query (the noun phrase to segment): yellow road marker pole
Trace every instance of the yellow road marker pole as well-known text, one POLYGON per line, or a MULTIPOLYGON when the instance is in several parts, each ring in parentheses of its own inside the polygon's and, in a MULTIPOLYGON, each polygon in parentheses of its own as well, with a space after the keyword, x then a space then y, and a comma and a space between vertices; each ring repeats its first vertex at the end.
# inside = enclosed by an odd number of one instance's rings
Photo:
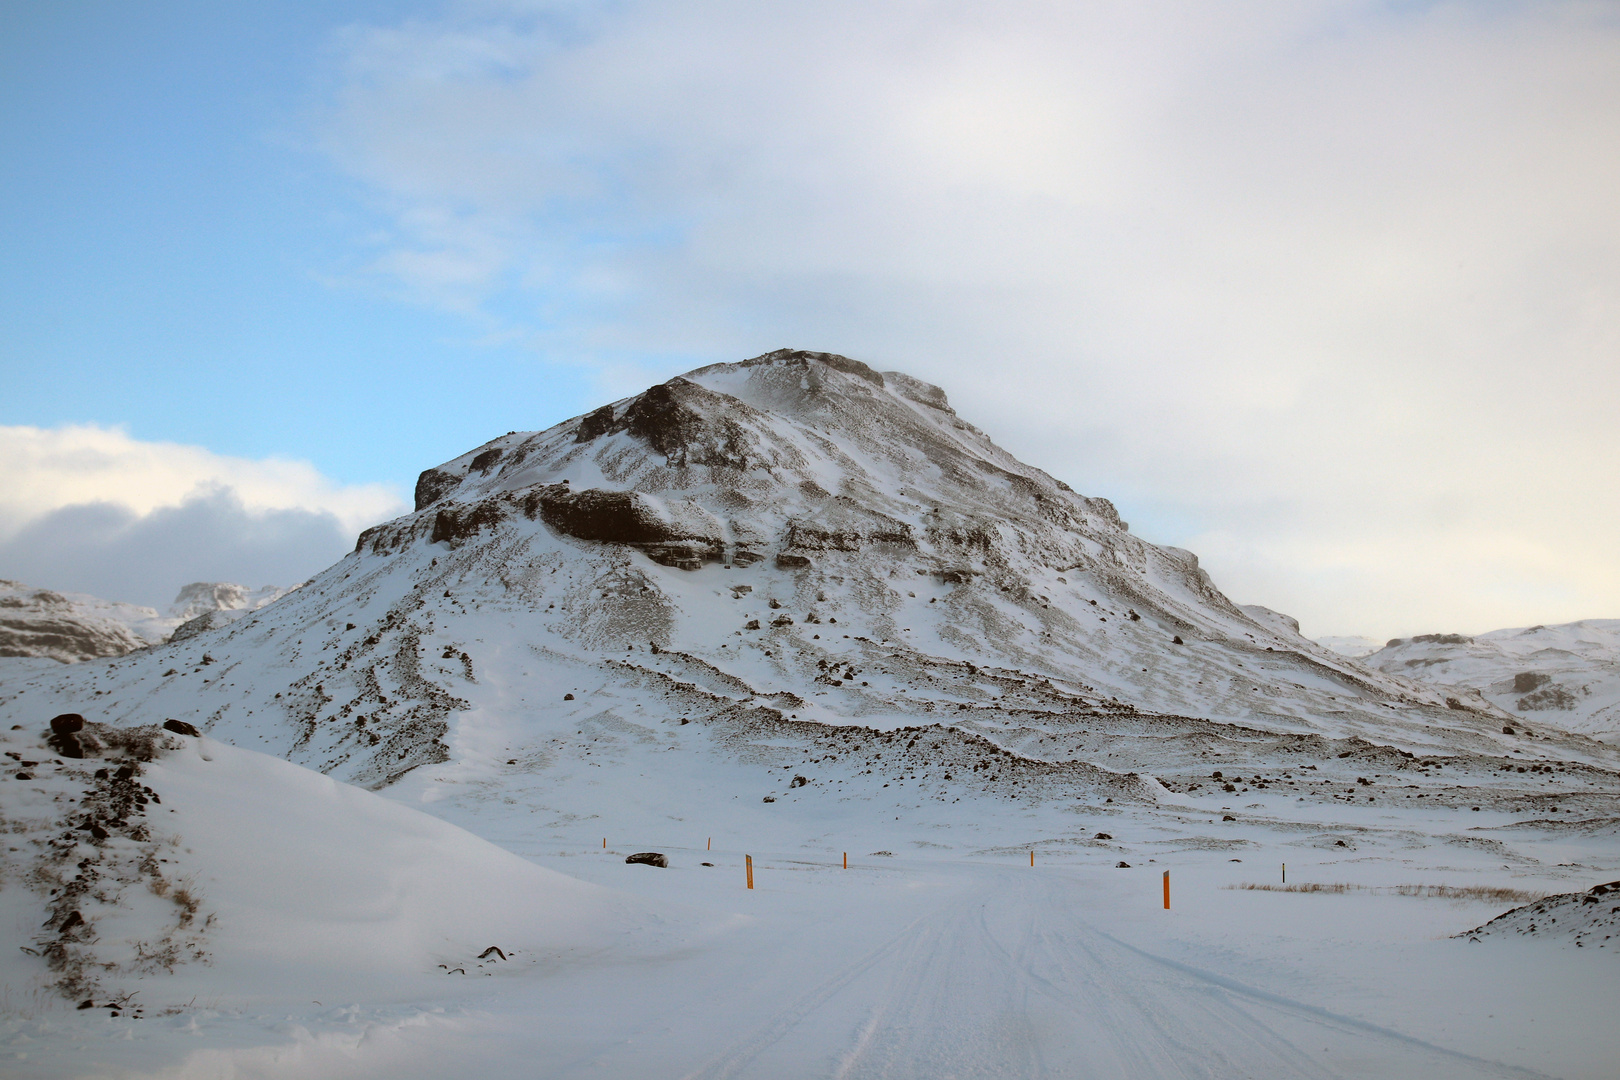
POLYGON ((751 890, 754 888, 753 875, 753 867, 751 855, 745 855, 746 865, 746 887, 751 890))

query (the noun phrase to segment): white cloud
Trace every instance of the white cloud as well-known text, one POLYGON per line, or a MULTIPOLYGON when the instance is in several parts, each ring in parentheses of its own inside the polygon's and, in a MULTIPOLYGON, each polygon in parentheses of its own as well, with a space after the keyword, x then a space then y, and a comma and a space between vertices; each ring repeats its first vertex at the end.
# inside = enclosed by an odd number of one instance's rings
POLYGON ((1404 633, 1620 614, 1620 583, 1613 570, 1620 334, 1620 27, 1610 4, 1398 4, 1321 0, 1317 3, 1099 4, 469 4, 442 20, 347 31, 325 139, 339 167, 365 182, 390 226, 373 270, 420 299, 515 328, 551 355, 612 365, 738 357, 785 344, 845 352, 939 382, 1009 448, 1089 492, 1117 497, 1150 537, 1198 548, 1220 583, 1240 599, 1289 609, 1316 632, 1404 633))
POLYGON ((0 577, 164 608, 184 583, 199 580, 288 585, 305 579, 343 555, 361 528, 409 509, 394 492, 380 485, 343 486, 334 483, 308 463, 275 460, 255 461, 216 455, 200 447, 138 441, 120 430, 89 426, 58 428, 0 427, 0 577))

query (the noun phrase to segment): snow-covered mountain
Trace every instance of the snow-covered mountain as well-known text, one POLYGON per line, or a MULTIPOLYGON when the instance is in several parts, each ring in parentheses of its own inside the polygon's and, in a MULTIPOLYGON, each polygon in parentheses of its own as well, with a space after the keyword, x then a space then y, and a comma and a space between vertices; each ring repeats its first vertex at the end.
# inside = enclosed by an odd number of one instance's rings
POLYGON ((182 638, 224 625, 283 596, 292 590, 269 585, 253 591, 233 583, 194 583, 184 586, 164 615, 149 607, 108 600, 82 593, 61 593, 0 579, 0 658, 37 659, 68 663, 120 655, 176 637, 182 638))
POLYGON ((1545 726, 1579 732, 1610 741, 1620 738, 1620 620, 1591 619, 1562 625, 1503 629, 1480 635, 1430 634, 1395 640, 1366 658, 1364 663, 1387 673, 1403 675, 1452 690, 1477 693, 1530 728, 1545 726))
MULTIPOLYGON (((1518 874, 1583 881, 1613 845, 1620 749, 1544 722, 1527 731, 1485 697, 1369 667, 1305 639, 1288 616, 1228 600, 1190 554, 1133 535, 1112 507, 1014 459, 956 413, 939 388, 836 355, 783 350, 740 363, 707 366, 543 431, 507 434, 421 474, 413 513, 363 532, 354 551, 294 592, 231 623, 123 656, 0 680, 0 729, 33 740, 53 715, 73 712, 117 732, 174 720, 240 751, 259 751, 428 812, 512 851, 666 902, 684 889, 707 909, 739 903, 746 857, 759 859, 759 904, 728 923, 729 942, 760 928, 741 953, 692 951, 680 964, 546 972, 571 989, 497 1030, 496 1044, 544 1030, 547 1075, 578 1075, 614 1060, 604 1075, 738 1075, 811 1013, 825 1018, 805 1046, 866 1030, 848 1061, 899 1040, 858 1069, 833 1061, 753 1075, 887 1075, 879 1065, 978 1029, 949 1022, 926 1030, 881 1010, 817 1012, 895 956, 910 957, 903 984, 917 1002, 945 993, 952 973, 929 965, 973 941, 975 979, 1011 979, 982 1040, 951 1059, 993 1066, 998 1018, 1055 985, 1050 972, 1005 973, 1046 947, 1002 947, 982 912, 1006 903, 996 927, 1040 921, 1039 941, 1089 943, 1063 960, 1062 985, 1097 985, 1096 956, 1119 947, 1071 920, 1076 896, 1158 898, 1158 872, 1169 864, 1231 882, 1243 859, 1401 872, 1434 865, 1457 877, 1518 874), (1087 883, 1024 885, 916 861, 948 858, 1034 870, 1037 852, 1087 883), (700 997, 750 1017, 763 1000, 783 1002, 753 1035, 711 1015, 669 1015, 700 997), (788 929, 829 913, 828 936, 781 960, 788 929), (628 867, 623 856, 647 848, 673 853, 669 871, 628 867), (751 973, 762 955, 791 978, 758 995, 751 973), (554 1003, 575 994, 609 1007, 559 1013, 554 1003), (960 905, 919 919, 926 893, 960 905), (733 1050, 708 1049, 718 1022, 733 1050), (689 964, 710 964, 696 996, 689 964)), ((1041 1029, 1085 1031, 1064 1055, 1107 1043, 1123 1061, 1148 1042, 1170 1063, 1214 1039, 1230 1074, 1289 1075, 1302 1069, 1246 1020, 1177 1040, 1163 1036, 1156 967, 1121 954, 1112 961, 1142 1006, 1115 1029, 1084 1028, 1103 1006, 1041 1029)), ((56 831, 112 860, 111 842, 82 839, 72 790, 47 791, 35 776, 0 780, 0 810, 25 797, 56 831)), ((186 865, 225 895, 257 872, 223 841, 186 865)), ((365 866, 367 838, 343 830, 318 841, 337 863, 351 850, 365 866)), ((1409 1044, 1391 1036, 1386 1075, 1420 1075, 1409 1044)), ((296 787, 314 781, 269 769, 261 755, 239 772, 296 787)), ((1491 912, 1473 912, 1422 940, 1478 926, 1491 912)), ((948 987, 952 1002, 980 1001, 978 984, 948 987)), ((1205 991, 1176 991, 1191 1016, 1205 991)), ((285 995, 277 1017, 305 1006, 285 995)))

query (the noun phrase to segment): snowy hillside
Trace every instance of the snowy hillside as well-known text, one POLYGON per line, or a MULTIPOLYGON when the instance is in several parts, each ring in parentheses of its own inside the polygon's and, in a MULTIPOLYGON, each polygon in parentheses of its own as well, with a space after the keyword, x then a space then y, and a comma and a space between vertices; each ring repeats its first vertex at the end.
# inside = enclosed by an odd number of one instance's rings
POLYGON ((1586 620, 1569 624, 1498 630, 1483 635, 1431 634, 1396 640, 1365 659, 1366 664, 1388 673, 1407 676, 1459 692, 1476 692, 1529 728, 1547 727, 1579 732, 1610 741, 1620 739, 1620 620, 1586 620))
POLYGON ((234 583, 193 583, 182 588, 165 615, 153 609, 78 593, 62 593, 31 587, 15 581, 0 580, 0 658, 52 660, 63 664, 119 655, 176 637, 183 638, 228 624, 292 591, 272 585, 252 591, 234 583))

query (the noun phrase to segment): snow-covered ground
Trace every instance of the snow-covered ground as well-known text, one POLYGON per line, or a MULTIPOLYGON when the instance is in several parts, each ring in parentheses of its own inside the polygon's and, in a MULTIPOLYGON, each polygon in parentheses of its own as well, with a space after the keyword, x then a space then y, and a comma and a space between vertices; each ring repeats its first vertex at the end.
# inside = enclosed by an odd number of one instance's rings
MULTIPOLYGON (((1514 717, 1481 696, 1380 672, 1304 639, 1287 615, 1233 605, 1187 554, 1133 536, 1110 507, 1017 462, 956 416, 937 388, 836 357, 786 353, 700 371, 545 432, 511 434, 423 474, 415 513, 362 535, 356 551, 292 594, 231 624, 134 654, 0 679, 0 724, 41 763, 40 730, 59 712, 122 731, 172 718, 208 733, 144 767, 200 895, 207 958, 166 971, 106 970, 92 1011, 54 994, 46 956, 12 958, 0 1044, 24 1075, 367 1076, 1609 1076, 1615 1043, 1605 1011, 1613 955, 1545 938, 1457 938, 1525 899, 1620 878, 1620 749, 1551 724, 1505 733, 1514 717), (551 954, 530 924, 585 886, 599 886, 586 920, 563 928, 591 955, 551 954), (449 973, 450 961, 499 937, 535 960, 449 973), (1280 883, 1345 885, 1334 893, 1225 888, 1280 883), (669 855, 667 870, 623 862, 646 849, 669 855), (114 1018, 101 999, 153 1003, 114 1018), (353 944, 332 931, 353 910, 353 944)), ((0 780, 0 811, 28 824, 12 858, 34 866, 78 814, 69 781, 0 780)), ((20 943, 31 947, 50 900, 7 887, 20 943)), ((127 867, 120 832, 71 855, 127 867)))
POLYGON ((1439 686, 1477 693, 1530 728, 1550 726, 1611 741, 1620 739, 1620 619, 1593 619, 1561 625, 1503 629, 1480 635, 1430 634, 1396 640, 1365 658, 1365 663, 1386 672, 1415 678, 1439 686))

